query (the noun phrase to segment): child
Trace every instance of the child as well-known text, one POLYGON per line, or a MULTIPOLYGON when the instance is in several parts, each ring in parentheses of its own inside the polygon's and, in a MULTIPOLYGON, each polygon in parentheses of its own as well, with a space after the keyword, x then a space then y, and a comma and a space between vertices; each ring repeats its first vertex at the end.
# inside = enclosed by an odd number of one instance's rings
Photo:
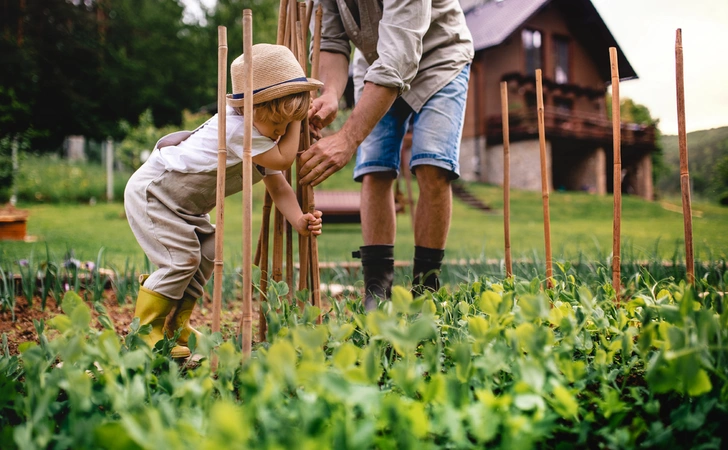
MULTIPOLYGON (((180 131, 161 138, 148 160, 132 175, 125 189, 125 208, 130 226, 141 247, 158 269, 147 278, 143 278, 136 304, 135 317, 140 317, 140 325, 152 324, 152 332, 142 338, 151 348, 166 334, 170 337, 181 327, 181 334, 172 352, 172 357, 183 358, 191 354, 186 345, 191 333, 200 334, 188 324, 191 313, 213 271, 215 227, 210 223, 209 212, 215 207, 216 195, 218 139, 218 114, 193 131, 180 131)), ((307 78, 291 51, 284 46, 265 44, 252 46, 254 114, 252 136, 253 183, 263 180, 276 206, 298 232, 304 235, 321 233, 321 212, 303 213, 298 204, 294 192, 281 173, 292 165, 299 147, 300 121, 306 117, 310 103, 310 92, 323 85, 320 81, 307 78)), ((230 65, 233 93, 227 95, 227 162, 225 196, 231 195, 242 190, 243 116, 244 63, 241 55, 230 65)))

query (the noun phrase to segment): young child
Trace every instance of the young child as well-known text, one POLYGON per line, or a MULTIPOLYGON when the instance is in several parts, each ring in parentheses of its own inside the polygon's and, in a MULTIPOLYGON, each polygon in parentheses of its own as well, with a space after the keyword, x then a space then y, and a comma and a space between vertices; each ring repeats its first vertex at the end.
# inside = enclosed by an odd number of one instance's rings
MULTIPOLYGON (((132 175, 125 189, 124 203, 129 224, 142 249, 158 269, 142 280, 134 316, 140 318, 140 325, 152 324, 152 332, 142 337, 151 348, 166 335, 170 337, 181 327, 181 334, 172 352, 172 357, 187 358, 191 352, 186 346, 191 333, 200 333, 188 324, 191 313, 213 271, 215 226, 210 223, 209 212, 215 207, 218 151, 218 114, 193 131, 180 131, 163 137, 156 145, 149 159, 132 175)), ((281 173, 292 165, 299 147, 300 121, 306 117, 310 103, 310 91, 323 86, 319 80, 307 79, 292 51, 283 46, 258 43, 252 47, 254 117, 252 135, 253 184, 262 179, 276 206, 299 233, 304 235, 321 233, 321 212, 303 213, 298 204, 294 192, 281 173)), ((232 95, 228 94, 226 122, 227 152, 225 196, 242 191, 244 64, 241 55, 231 64, 232 95)))

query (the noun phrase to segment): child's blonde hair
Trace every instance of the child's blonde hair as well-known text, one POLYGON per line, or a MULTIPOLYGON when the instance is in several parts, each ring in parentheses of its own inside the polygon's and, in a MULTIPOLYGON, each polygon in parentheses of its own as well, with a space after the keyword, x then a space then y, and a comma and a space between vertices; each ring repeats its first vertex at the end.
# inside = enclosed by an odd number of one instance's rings
MULTIPOLYGON (((310 102, 310 91, 305 91, 298 93, 284 96, 254 105, 254 120, 263 122, 300 121, 306 118, 310 102)), ((235 110, 240 114, 243 115, 243 108, 239 107, 235 110)))

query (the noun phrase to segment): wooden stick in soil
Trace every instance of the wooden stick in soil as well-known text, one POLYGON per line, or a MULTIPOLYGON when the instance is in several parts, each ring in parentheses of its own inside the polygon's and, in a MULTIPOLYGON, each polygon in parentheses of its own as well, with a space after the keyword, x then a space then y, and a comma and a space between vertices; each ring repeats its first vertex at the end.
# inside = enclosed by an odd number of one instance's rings
MULTIPOLYGON (((307 30, 309 29, 311 18, 312 16, 314 3, 313 0, 307 0, 306 3, 306 19, 304 25, 304 29, 307 30)), ((305 43, 306 39, 304 39, 305 43)))
POLYGON ((617 52, 615 47, 609 47, 611 72, 612 92, 612 116, 613 138, 613 242, 612 275, 612 285, 615 292, 615 298, 617 305, 619 305, 621 288, 621 178, 622 171, 621 154, 621 119, 619 85, 619 76, 617 52))
POLYGON ((677 28, 676 33, 675 53, 676 59, 676 77, 677 99, 678 129, 678 135, 680 162, 680 179, 682 198, 684 225, 684 232, 687 278, 689 283, 694 284, 695 280, 694 269, 693 236, 690 183, 688 160, 688 152, 686 132, 684 86, 682 36, 681 29, 677 28))
POLYGON ((506 277, 512 277, 512 272, 511 246, 510 233, 510 153, 509 130, 509 114, 508 101, 507 82, 501 82, 501 100, 503 144, 503 185, 504 207, 504 228, 506 277))
POLYGON ((252 13, 251 9, 244 9, 243 14, 243 38, 245 78, 244 95, 244 127, 242 177, 243 205, 242 267, 243 275, 243 309, 241 325, 243 359, 247 359, 251 355, 252 345, 252 154, 253 99, 252 41, 252 13))
POLYGON ((279 4, 279 13, 277 33, 276 44, 279 45, 283 45, 286 31, 287 5, 287 0, 281 0, 279 4))
POLYGON ((553 273, 552 264, 551 239, 550 226, 548 177, 546 159, 545 129, 544 120, 544 110, 542 80, 542 73, 541 69, 536 69, 537 106, 539 139, 542 189, 544 225, 545 250, 546 266, 546 284, 548 288, 552 287, 552 277, 553 273))
POLYGON ((266 189, 262 214, 262 222, 259 242, 260 250, 260 257, 256 264, 261 269, 259 312, 259 337, 258 341, 262 342, 266 340, 267 328, 267 322, 262 307, 262 302, 267 296, 267 291, 269 271, 268 263, 269 245, 270 221, 272 205, 272 198, 266 189))
MULTIPOLYGON (((258 341, 262 342, 266 340, 267 328, 267 322, 262 307, 263 300, 267 295, 269 260, 270 228, 270 219, 272 207, 272 199, 269 192, 265 191, 260 234, 256 254, 255 264, 261 269, 259 313, 259 332, 258 341)), ((279 13, 276 43, 283 46, 286 31, 288 0, 280 0, 279 13)))
MULTIPOLYGON (((220 322, 222 299, 223 258, 224 216, 224 206, 227 152, 226 141, 226 110, 227 58, 228 51, 226 27, 218 26, 218 89, 217 96, 218 118, 218 152, 216 190, 216 224, 213 292, 213 314, 211 331, 215 333, 220 331, 220 322)), ((211 365, 213 373, 217 367, 217 355, 213 354, 211 365)))
MULTIPOLYGON (((298 290, 310 289, 312 284, 309 282, 310 258, 310 241, 309 236, 299 235, 299 279, 298 290)), ((301 128, 301 135, 299 149, 296 159, 297 176, 297 180, 300 179, 300 171, 301 163, 300 158, 302 154, 310 145, 310 140, 308 118, 306 118, 302 121, 301 128)), ((302 211, 307 211, 308 203, 308 187, 297 183, 297 191, 302 211)), ((302 68, 306 73, 306 65, 305 46, 301 45, 297 57, 302 68)), ((304 32, 300 22, 296 22, 296 31, 300 33, 301 42, 305 42, 303 36, 304 32)))
MULTIPOLYGON (((311 235, 310 245, 311 243, 311 268, 312 286, 313 302, 314 306, 321 308, 320 285, 319 259, 317 239, 316 235, 311 235)), ((311 74, 312 78, 318 79, 319 75, 319 66, 321 37, 322 19, 323 13, 321 4, 319 3, 315 16, 312 62, 311 74)), ((312 214, 315 210, 315 204, 314 191, 312 185, 307 185, 308 211, 312 214)), ((307 149, 310 145, 310 136, 307 132, 305 136, 304 145, 307 149)), ((317 323, 322 323, 320 314, 317 318, 317 323)), ((306 119, 306 129, 309 127, 306 119)))

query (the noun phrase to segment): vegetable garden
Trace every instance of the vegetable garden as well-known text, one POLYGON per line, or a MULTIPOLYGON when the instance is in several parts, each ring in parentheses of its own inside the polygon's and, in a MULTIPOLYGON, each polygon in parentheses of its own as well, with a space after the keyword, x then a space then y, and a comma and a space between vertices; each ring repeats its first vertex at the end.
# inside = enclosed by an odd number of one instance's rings
POLYGON ((151 350, 136 337, 145 331, 133 323, 125 337, 119 335, 101 302, 84 301, 73 288, 62 295, 62 314, 35 324, 40 343, 22 343, 19 354, 11 354, 4 335, 0 371, 0 424, 4 448, 416 448, 428 447, 583 448, 720 448, 725 445, 719 427, 728 420, 728 312, 724 309, 725 265, 708 272, 698 269, 695 288, 670 276, 657 280, 645 269, 630 271, 618 306, 606 265, 589 272, 557 263, 552 287, 544 290, 542 278, 475 276, 469 281, 416 299, 402 286, 395 287, 392 300, 366 316, 357 297, 330 299, 317 326, 318 308, 289 302, 287 284, 273 281, 262 307, 269 325, 267 341, 254 345, 252 357, 241 363, 241 343, 234 335, 210 334, 190 345, 201 358, 196 363, 176 363, 168 355, 174 341, 164 341, 151 350), (211 355, 218 357, 217 371, 211 371, 211 355))

